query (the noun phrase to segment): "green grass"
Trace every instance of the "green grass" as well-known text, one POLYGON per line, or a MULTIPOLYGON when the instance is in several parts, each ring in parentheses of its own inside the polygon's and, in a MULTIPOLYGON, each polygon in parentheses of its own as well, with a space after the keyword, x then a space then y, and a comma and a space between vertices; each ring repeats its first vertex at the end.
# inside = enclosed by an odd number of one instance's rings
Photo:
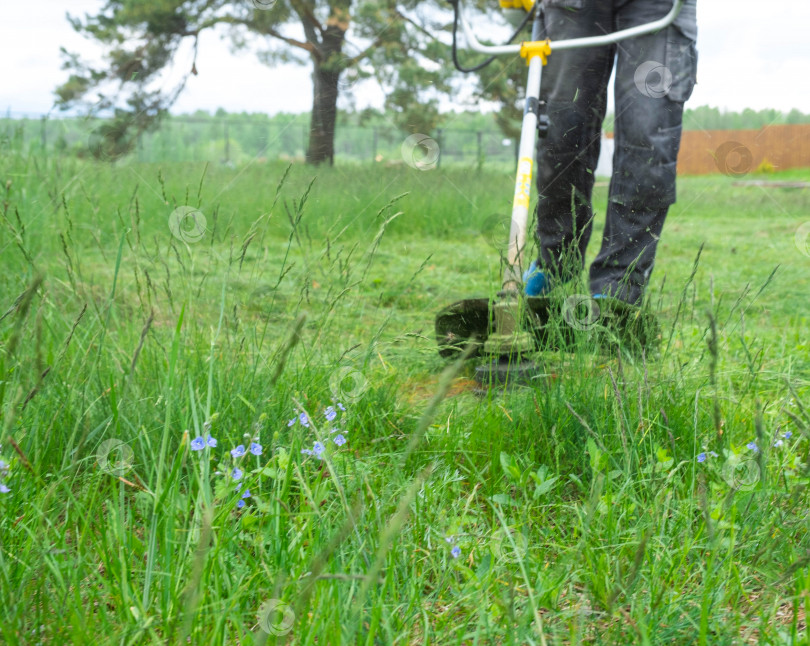
MULTIPOLYGON (((513 174, 454 169, 252 166, 233 170, 195 165, 100 165, 11 155, 0 160, 2 270, 0 338, 1 459, 10 464, 0 504, 0 637, 6 643, 578 644, 583 643, 799 644, 807 641, 805 618, 810 591, 810 542, 806 529, 810 387, 807 299, 810 259, 795 244, 794 233, 808 217, 808 191, 735 186, 728 177, 680 178, 648 294, 662 327, 661 351, 644 357, 594 352, 586 334, 575 352, 541 351, 536 360, 552 376, 535 386, 477 397, 471 379, 476 362, 450 364, 437 356, 432 327, 435 312, 459 298, 492 295, 499 282, 496 214, 509 212, 513 174), (170 213, 183 204, 199 209, 206 221, 203 238, 187 245, 169 230, 170 213), (338 448, 323 413, 337 395, 347 409, 336 420, 348 443, 338 448), (241 510, 230 474, 236 462, 252 495, 241 510), (230 448, 260 442, 263 454, 231 459, 230 448), (218 446, 192 452, 188 443, 210 431, 218 446), (323 461, 301 453, 320 438, 328 447, 323 461), (303 409, 316 423, 287 425, 303 409), (287 604, 285 616, 268 610, 273 599, 287 604), (699 464, 695 457, 706 450, 718 453, 699 464)), ((603 215, 607 188, 597 187, 596 206, 603 215)), ((774 176, 808 180, 809 171, 774 176)), ((597 252, 601 217, 589 253, 597 252)))

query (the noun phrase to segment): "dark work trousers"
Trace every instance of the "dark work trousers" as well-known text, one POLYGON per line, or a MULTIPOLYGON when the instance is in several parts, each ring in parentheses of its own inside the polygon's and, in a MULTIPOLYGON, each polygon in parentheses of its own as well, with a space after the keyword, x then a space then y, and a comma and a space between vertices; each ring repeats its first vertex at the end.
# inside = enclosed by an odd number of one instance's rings
POLYGON ((608 46, 554 52, 554 40, 600 35, 650 22, 664 16, 672 6, 671 0, 543 0, 546 34, 552 41, 552 52, 543 71, 540 99, 546 101, 549 120, 548 136, 538 140, 537 164, 539 264, 553 279, 572 279, 584 266, 585 251, 592 232, 593 212, 591 198, 600 147, 601 128, 605 113, 608 81, 615 61, 615 150, 602 248, 590 268, 590 290, 639 305, 649 280, 668 207, 675 202, 676 159, 680 143, 683 106, 693 90, 697 65, 695 0, 687 0, 674 24, 663 30, 608 46))

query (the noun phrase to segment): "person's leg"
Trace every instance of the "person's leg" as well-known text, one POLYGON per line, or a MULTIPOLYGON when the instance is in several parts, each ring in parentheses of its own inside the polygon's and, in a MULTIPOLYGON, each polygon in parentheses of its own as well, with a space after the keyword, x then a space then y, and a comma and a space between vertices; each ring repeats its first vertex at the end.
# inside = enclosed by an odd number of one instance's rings
MULTIPOLYGON (((540 99, 546 102, 549 121, 548 135, 538 140, 537 155, 537 234, 539 242, 539 268, 548 275, 551 284, 572 278, 583 268, 585 251, 591 234, 593 214, 591 200, 595 169, 599 154, 602 122, 605 114, 607 86, 614 58, 614 47, 606 47, 554 52, 552 44, 552 52, 543 71, 540 99)), ((554 40, 605 34, 611 30, 612 9, 606 0, 545 0, 545 29, 548 37, 554 40)))
MULTIPOLYGON (((695 83, 696 53, 694 46, 696 32, 694 0, 688 0, 677 23, 658 33, 627 40, 618 44, 615 96, 615 150, 605 229, 600 252, 590 268, 591 293, 609 295, 634 304, 641 303, 653 267, 656 249, 669 206, 675 202, 675 176, 677 155, 680 143, 683 106, 695 83)), ((671 7, 671 0, 617 0, 615 29, 624 29, 662 17, 671 7)))

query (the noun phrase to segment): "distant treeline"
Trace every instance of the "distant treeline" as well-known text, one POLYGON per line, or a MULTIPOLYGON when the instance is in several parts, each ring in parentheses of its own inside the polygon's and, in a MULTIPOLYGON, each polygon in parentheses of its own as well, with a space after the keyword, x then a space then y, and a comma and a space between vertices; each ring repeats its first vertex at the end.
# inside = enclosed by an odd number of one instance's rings
MULTIPOLYGON (((745 109, 741 111, 722 111, 718 108, 706 106, 701 106, 694 108, 687 108, 684 113, 683 126, 684 130, 755 130, 769 125, 786 124, 803 124, 810 123, 810 114, 806 114, 796 109, 786 113, 773 109, 765 109, 761 110, 745 109)), ((612 131, 613 125, 613 114, 607 116, 604 127, 608 131, 612 131)))
MULTIPOLYGON (((721 110, 715 107, 701 106, 694 108, 686 108, 684 115, 684 130, 723 130, 756 129, 775 124, 799 124, 810 123, 810 113, 804 113, 797 109, 786 112, 773 109, 732 111, 721 110)), ((265 121, 269 124, 288 125, 292 122, 306 127, 309 123, 309 113, 294 114, 288 113, 280 113, 270 116, 258 113, 237 113, 218 110, 214 115, 202 110, 191 114, 178 116, 182 119, 187 117, 216 120, 226 118, 233 121, 265 121)), ((473 111, 445 113, 439 125, 443 129, 491 132, 495 126, 493 114, 473 111)), ((368 109, 363 111, 353 112, 340 111, 338 115, 338 127, 343 126, 389 129, 394 129, 390 119, 381 111, 368 109)), ((604 126, 607 131, 613 130, 613 114, 608 114, 604 126)))
POLYGON ((810 123, 810 113, 806 114, 795 108, 787 113, 772 109, 754 110, 749 108, 739 112, 733 111, 722 111, 717 108, 706 106, 701 106, 696 108, 686 110, 684 117, 684 129, 689 130, 755 130, 769 125, 790 124, 794 125, 810 123))

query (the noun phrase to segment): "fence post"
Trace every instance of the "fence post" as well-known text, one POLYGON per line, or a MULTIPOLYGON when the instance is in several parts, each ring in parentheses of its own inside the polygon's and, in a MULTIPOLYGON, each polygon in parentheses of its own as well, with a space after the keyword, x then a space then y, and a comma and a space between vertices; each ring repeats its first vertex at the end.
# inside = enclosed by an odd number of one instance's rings
POLYGON ((43 155, 47 156, 47 116, 43 115, 41 118, 41 143, 43 155))
POLYGON ((378 132, 376 127, 373 127, 373 149, 372 162, 376 162, 377 153, 378 145, 378 132))

